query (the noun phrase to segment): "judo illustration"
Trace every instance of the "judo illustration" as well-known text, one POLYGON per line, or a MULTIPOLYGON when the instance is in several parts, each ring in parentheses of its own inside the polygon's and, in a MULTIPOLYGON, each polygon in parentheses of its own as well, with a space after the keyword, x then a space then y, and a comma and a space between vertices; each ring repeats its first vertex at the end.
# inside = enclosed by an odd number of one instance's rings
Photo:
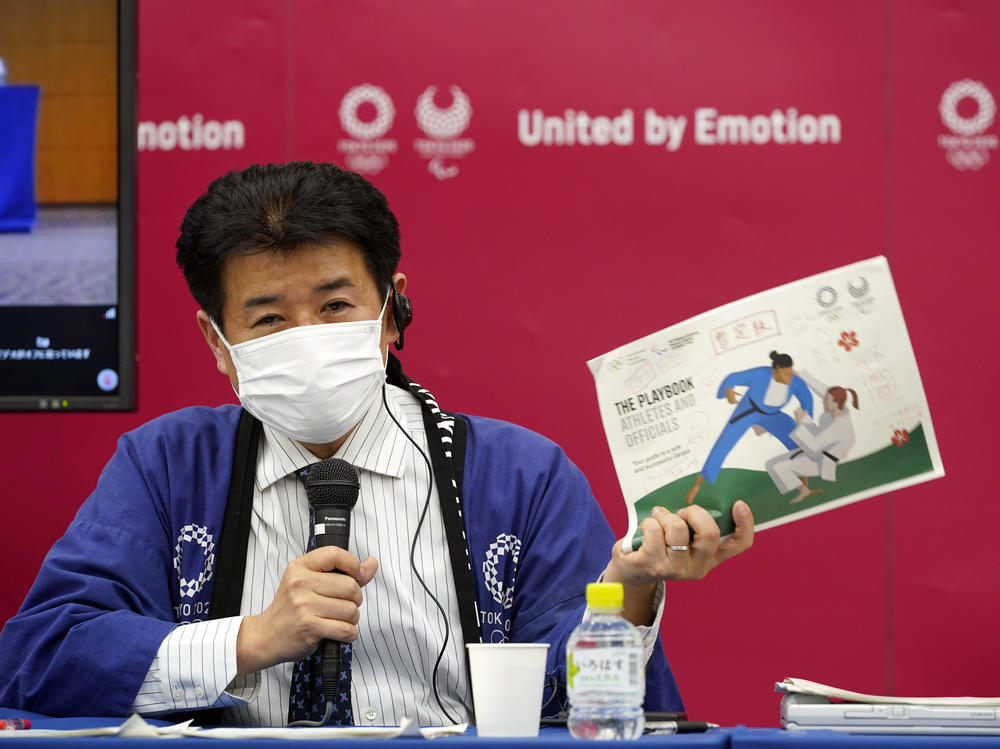
POLYGON ((836 465, 843 459, 855 442, 855 435, 847 402, 850 393, 852 409, 859 410, 858 396, 854 389, 837 386, 827 387, 804 371, 798 374, 813 391, 824 396, 824 412, 820 417, 818 423, 814 423, 802 408, 795 411, 796 428, 789 435, 798 447, 785 454, 777 456, 766 463, 766 470, 781 494, 786 494, 798 488, 797 494, 789 500, 791 504, 796 504, 823 490, 808 488, 808 477, 818 476, 827 481, 836 481, 836 465))
POLYGON ((795 398, 798 402, 799 409, 812 418, 813 398, 807 383, 794 372, 791 355, 770 351, 771 366, 763 366, 729 374, 721 382, 716 398, 725 397, 735 408, 713 446, 695 483, 686 493, 686 504, 692 504, 704 480, 714 484, 726 458, 746 431, 752 428, 757 436, 768 433, 782 443, 788 452, 797 450, 801 447, 790 435, 798 427, 794 419, 782 410, 795 398), (747 387, 742 395, 736 391, 735 387, 747 387))
POLYGON ((751 506, 756 530, 765 530, 945 475, 921 381, 886 259, 878 257, 795 281, 723 305, 630 342, 587 362, 595 381, 602 422, 628 512, 628 542, 633 550, 642 546, 641 525, 659 506, 677 514, 697 505, 715 519, 723 536, 736 532, 734 508, 740 500, 751 506), (682 380, 691 385, 677 397, 672 384, 682 380))

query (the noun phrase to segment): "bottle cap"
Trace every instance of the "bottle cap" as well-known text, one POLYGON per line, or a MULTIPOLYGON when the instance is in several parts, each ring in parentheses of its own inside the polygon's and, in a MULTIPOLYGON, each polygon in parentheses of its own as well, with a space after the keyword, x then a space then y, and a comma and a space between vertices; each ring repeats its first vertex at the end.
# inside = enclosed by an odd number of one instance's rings
POLYGON ((622 609, 624 601, 624 593, 622 583, 589 583, 586 589, 586 598, 588 606, 600 608, 613 608, 622 609))

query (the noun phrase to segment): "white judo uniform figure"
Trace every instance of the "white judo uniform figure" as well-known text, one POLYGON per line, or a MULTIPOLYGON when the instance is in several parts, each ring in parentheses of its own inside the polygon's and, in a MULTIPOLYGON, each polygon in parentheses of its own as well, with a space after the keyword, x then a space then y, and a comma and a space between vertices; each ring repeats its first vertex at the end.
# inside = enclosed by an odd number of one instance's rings
POLYGON ((790 437, 800 448, 768 460, 766 466, 767 472, 781 493, 785 494, 798 488, 798 493, 789 502, 798 503, 822 490, 810 490, 803 478, 818 476, 827 481, 836 481, 836 465, 848 452, 855 442, 855 436, 847 403, 847 394, 852 393, 854 410, 858 408, 857 393, 852 389, 837 387, 828 388, 806 372, 796 373, 818 394, 823 396, 824 410, 817 423, 813 422, 805 411, 798 409, 795 414, 797 427, 790 432, 790 437))

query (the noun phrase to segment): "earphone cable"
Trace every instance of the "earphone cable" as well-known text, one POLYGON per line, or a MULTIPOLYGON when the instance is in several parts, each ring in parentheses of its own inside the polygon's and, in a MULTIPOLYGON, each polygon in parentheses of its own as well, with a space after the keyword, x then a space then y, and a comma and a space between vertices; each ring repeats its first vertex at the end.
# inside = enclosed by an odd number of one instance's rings
POLYGON ((423 524, 428 512, 433 489, 433 472, 432 465, 428 457, 421 447, 400 423, 392 413, 388 406, 386 392, 387 384, 382 385, 382 399, 386 412, 400 431, 414 446, 425 462, 428 474, 428 486, 425 500, 412 541, 410 551, 410 565, 417 579, 440 613, 444 624, 444 640, 438 654, 432 674, 432 687, 436 702, 444 714, 452 723, 457 725, 460 721, 454 717, 444 705, 440 696, 437 682, 438 671, 450 638, 450 628, 446 612, 441 604, 431 591, 415 566, 415 554, 416 544, 423 524))

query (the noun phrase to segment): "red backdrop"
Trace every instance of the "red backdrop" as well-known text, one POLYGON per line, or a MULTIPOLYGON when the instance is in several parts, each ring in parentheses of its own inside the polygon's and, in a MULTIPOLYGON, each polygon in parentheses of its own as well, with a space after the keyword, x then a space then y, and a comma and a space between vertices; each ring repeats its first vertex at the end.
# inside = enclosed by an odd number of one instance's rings
POLYGON ((93 486, 120 433, 170 409, 234 398, 195 328, 193 303, 173 262, 173 244, 184 209, 220 172, 255 162, 313 158, 364 168, 387 194, 403 228, 403 263, 416 313, 403 356, 404 366, 449 408, 516 421, 552 437, 582 466, 616 531, 624 532, 624 513, 585 361, 610 348, 732 299, 875 254, 888 255, 921 368, 948 477, 763 533, 752 551, 696 583, 670 584, 662 635, 692 716, 728 724, 774 725, 779 720, 773 682, 791 674, 883 694, 996 694, 999 567, 991 552, 1000 509, 988 490, 992 435, 989 400, 974 393, 978 376, 998 363, 990 315, 999 235, 997 125, 987 113, 1000 88, 1000 6, 988 0, 700 2, 549 0, 482 4, 451 0, 388 2, 142 0, 139 11, 140 129, 138 245, 138 410, 121 414, 50 413, 1 415, 6 542, 0 550, 0 619, 14 614, 44 555, 93 486), (657 143, 667 116, 686 125, 673 150, 657 143), (834 117, 838 128, 818 143, 808 115, 834 117), (742 121, 759 142, 709 143, 709 136, 737 135, 742 121), (535 111, 548 118, 548 145, 528 126, 535 111), (944 118, 938 104, 949 89, 957 96, 944 118), (656 113, 659 131, 647 130, 647 109, 656 113))

